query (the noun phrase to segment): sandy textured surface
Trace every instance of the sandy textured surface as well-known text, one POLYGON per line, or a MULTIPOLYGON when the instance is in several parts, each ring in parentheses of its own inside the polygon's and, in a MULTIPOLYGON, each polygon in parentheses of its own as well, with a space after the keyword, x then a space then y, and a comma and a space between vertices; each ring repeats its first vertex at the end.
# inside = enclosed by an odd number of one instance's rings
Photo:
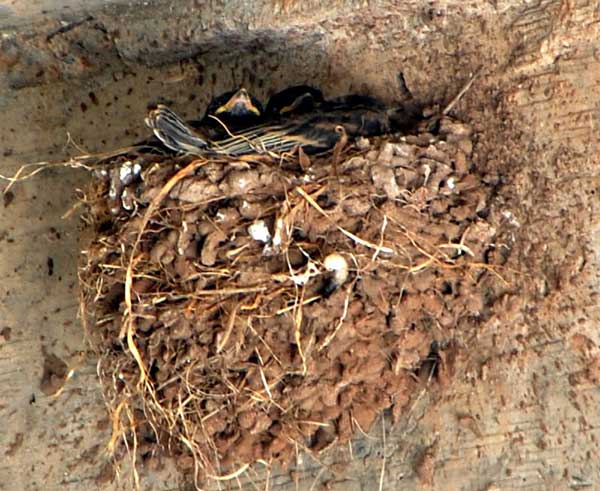
MULTIPOLYGON (((477 81, 456 109, 478 131, 472 158, 503 181, 493 204, 504 217, 502 243, 513 250, 506 265, 516 274, 494 314, 476 329, 461 332, 459 349, 447 361, 453 375, 419 391, 404 421, 383 438, 381 420, 370 438, 362 438, 321 464, 304 456, 296 473, 270 473, 272 489, 317 489, 320 481, 333 489, 378 489, 381 480, 384 489, 532 490, 593 489, 600 486, 599 433, 600 338, 597 333, 600 254, 598 144, 596 130, 600 101, 598 44, 600 11, 593 1, 539 1, 405 2, 401 7, 385 2, 336 2, 327 8, 305 2, 165 2, 94 4, 59 10, 52 2, 14 2, 0 1, 0 110, 0 174, 13 174, 21 163, 79 153, 67 137, 87 150, 100 150, 132 142, 144 132, 143 120, 148 104, 164 101, 188 117, 200 113, 213 94, 241 83, 262 97, 292 83, 310 82, 322 86, 328 95, 348 91, 366 91, 390 101, 412 96, 426 102, 448 102, 476 69, 482 69, 477 81)), ((4 429, 0 434, 0 489, 127 489, 128 484, 109 480, 104 450, 109 430, 92 360, 80 354, 86 347, 77 315, 76 272, 78 229, 77 218, 62 218, 74 201, 76 187, 87 182, 84 172, 54 170, 16 187, 0 207, 0 408, 4 429), (46 374, 73 366, 77 372, 59 397, 53 397, 46 374)), ((166 467, 144 470, 143 489, 180 489, 183 483, 166 467)), ((266 476, 251 476, 255 484, 264 488, 266 476)))

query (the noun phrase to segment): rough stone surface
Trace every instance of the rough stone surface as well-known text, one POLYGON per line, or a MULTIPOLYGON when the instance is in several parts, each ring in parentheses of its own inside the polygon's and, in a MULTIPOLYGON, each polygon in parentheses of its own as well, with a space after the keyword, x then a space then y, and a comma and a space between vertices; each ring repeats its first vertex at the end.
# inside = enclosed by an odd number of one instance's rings
MULTIPOLYGON (((420 101, 448 103, 474 71, 481 70, 476 82, 454 111, 474 129, 473 157, 501 181, 494 207, 506 220, 497 251, 512 248, 505 268, 515 274, 505 294, 505 310, 464 339, 458 352, 443 361, 454 369, 454 376, 425 386, 401 425, 382 437, 381 420, 370 438, 359 439, 330 458, 325 467, 305 456, 295 471, 269 474, 272 489, 316 489, 320 481, 332 489, 373 489, 383 473, 383 489, 532 490, 598 488, 599 367, 598 305, 600 248, 597 121, 600 104, 597 5, 590 1, 521 0, 422 2, 309 2, 160 2, 134 3, 0 1, 0 37, 0 174, 12 174, 23 163, 79 153, 69 139, 88 150, 101 150, 132 142, 144 133, 143 120, 148 104, 165 101, 187 117, 201 112, 210 96, 241 83, 262 97, 291 83, 312 82, 329 95, 351 91, 368 92, 389 102, 413 96, 420 101)), ((112 481, 103 449, 110 430, 96 378, 94 360, 79 354, 86 348, 77 316, 76 264, 78 231, 75 217, 61 218, 73 205, 75 188, 85 182, 86 174, 58 168, 12 188, 12 194, 0 207, 0 408, 5 430, 0 433, 0 489, 128 489, 131 483, 112 481), (52 389, 67 365, 76 372, 57 396, 52 389)), ((144 489, 167 490, 184 488, 166 466, 143 473, 144 489)), ((255 485, 265 487, 266 475, 252 477, 255 485)))

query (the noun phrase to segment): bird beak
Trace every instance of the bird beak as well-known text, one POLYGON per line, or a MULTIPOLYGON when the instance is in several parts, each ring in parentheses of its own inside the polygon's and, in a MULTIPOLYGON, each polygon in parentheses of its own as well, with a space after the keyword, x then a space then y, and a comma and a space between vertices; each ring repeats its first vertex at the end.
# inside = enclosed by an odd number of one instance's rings
POLYGON ((260 111, 253 103, 246 89, 242 88, 235 93, 226 103, 218 108, 215 112, 217 115, 223 112, 242 112, 240 111, 252 112, 258 116, 262 115, 260 111))

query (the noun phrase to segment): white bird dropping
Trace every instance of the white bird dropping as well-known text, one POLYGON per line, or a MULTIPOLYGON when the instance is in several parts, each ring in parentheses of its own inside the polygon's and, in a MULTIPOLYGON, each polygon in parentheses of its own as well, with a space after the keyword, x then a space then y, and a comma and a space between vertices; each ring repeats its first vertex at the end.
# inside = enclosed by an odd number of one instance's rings
POLYGON ((260 220, 255 222, 248 227, 248 232, 253 239, 259 242, 268 243, 271 239, 271 235, 268 228, 263 220, 260 220))

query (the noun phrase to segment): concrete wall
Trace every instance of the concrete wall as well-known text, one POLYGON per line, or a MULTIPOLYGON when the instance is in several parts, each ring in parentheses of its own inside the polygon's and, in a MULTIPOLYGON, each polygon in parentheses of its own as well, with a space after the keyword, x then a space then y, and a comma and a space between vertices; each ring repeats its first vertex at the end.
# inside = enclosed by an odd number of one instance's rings
MULTIPOLYGON (((474 152, 479 165, 498 171, 505 184, 496 202, 515 216, 513 268, 522 273, 501 312, 475 332, 463 333, 457 371, 449 385, 433 387, 416 395, 414 408, 383 443, 380 425, 370 438, 358 439, 351 454, 344 448, 328 458, 325 468, 306 456, 299 466, 299 489, 315 489, 319 482, 329 482, 329 489, 378 489, 381 475, 384 489, 537 490, 599 486, 599 393, 594 371, 597 361, 597 307, 599 246, 597 129, 599 100, 598 8, 593 1, 505 0, 373 2, 261 1, 208 2, 185 0, 136 2, 0 0, 0 174, 11 175, 24 163, 65 157, 87 151, 105 150, 134 141, 147 132, 142 123, 149 103, 165 102, 189 118, 201 113, 212 95, 241 84, 262 97, 293 83, 314 83, 330 95, 351 91, 370 93, 391 102, 409 97, 432 103, 449 101, 474 71, 482 69, 477 83, 457 108, 481 132, 474 152)), ((5 428, 0 433, 0 490, 68 490, 129 488, 129 482, 110 482, 104 446, 110 430, 95 374, 95 359, 88 357, 77 313, 77 217, 61 218, 73 207, 76 187, 85 185, 89 176, 80 170, 54 169, 15 187, 0 207, 0 413, 5 428), (58 361, 77 370, 59 397, 45 394, 41 375, 58 361)), ((166 462, 164 469, 146 469, 142 489, 179 489, 177 477, 166 462)), ((273 489, 297 489, 292 475, 275 469, 270 478, 273 489)), ((265 477, 256 475, 255 484, 265 486, 265 477)))

